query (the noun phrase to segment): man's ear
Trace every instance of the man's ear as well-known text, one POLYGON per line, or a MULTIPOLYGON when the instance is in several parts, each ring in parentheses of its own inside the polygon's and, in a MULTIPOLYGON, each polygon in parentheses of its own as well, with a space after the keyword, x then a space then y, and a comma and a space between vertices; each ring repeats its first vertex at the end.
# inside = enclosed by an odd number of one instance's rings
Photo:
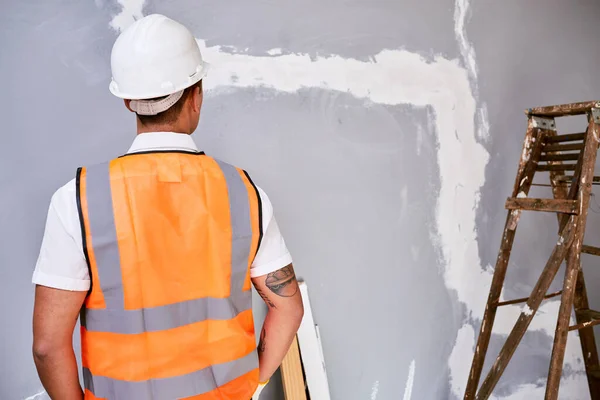
POLYGON ((131 100, 129 99, 124 99, 124 103, 126 107, 130 112, 134 112, 131 108, 130 106, 131 100))
POLYGON ((203 100, 203 92, 201 86, 196 86, 193 91, 192 98, 192 104, 193 110, 195 113, 199 113, 203 100))

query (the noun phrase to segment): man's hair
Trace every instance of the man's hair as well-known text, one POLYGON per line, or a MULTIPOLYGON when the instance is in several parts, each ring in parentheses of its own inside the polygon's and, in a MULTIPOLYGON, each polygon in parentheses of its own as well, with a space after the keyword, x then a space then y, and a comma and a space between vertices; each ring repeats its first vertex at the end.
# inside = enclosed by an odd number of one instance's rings
MULTIPOLYGON (((144 115, 136 114, 142 125, 147 126, 172 124, 176 122, 183 108, 185 102, 195 88, 199 88, 202 93, 202 80, 201 80, 190 87, 186 88, 182 96, 175 104, 165 111, 162 112, 155 115, 144 115)), ((153 100, 159 100, 168 96, 166 96, 150 99, 153 100)))

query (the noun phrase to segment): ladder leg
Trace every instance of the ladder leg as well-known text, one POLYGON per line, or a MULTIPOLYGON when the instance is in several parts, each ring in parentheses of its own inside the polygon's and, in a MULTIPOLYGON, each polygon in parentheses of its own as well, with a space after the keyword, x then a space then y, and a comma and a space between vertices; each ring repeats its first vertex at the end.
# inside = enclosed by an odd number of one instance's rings
MULTIPOLYGON (((559 387, 562 371, 571 314, 574 298, 576 282, 579 269, 579 253, 571 250, 568 257, 566 271, 563 285, 563 289, 555 334, 545 397, 546 400, 557 400, 559 387)), ((576 242, 582 239, 579 237, 575 237, 573 246, 577 246, 576 242)))
MULTIPOLYGON (((546 391, 546 400, 557 400, 563 364, 571 312, 572 311, 580 267, 580 257, 582 244, 584 237, 588 210, 598 146, 598 133, 594 118, 590 115, 583 153, 580 163, 580 175, 577 188, 577 198, 580 203, 573 243, 569 250, 561 304, 556 329, 546 391)), ((586 370, 592 396, 599 396, 592 391, 589 372, 586 364, 586 370)), ((588 342, 581 338, 582 347, 588 342)), ((589 333, 584 335, 589 339, 589 333)))
POLYGON ((484 400, 488 399, 510 360, 533 318, 565 257, 568 250, 573 240, 575 220, 573 216, 566 225, 561 237, 555 246, 551 255, 531 294, 524 310, 520 315, 499 354, 490 371, 486 377, 476 397, 477 400, 484 400))
MULTIPOLYGON (((586 371, 592 400, 596 400, 600 399, 600 377, 597 375, 600 370, 600 365, 593 327, 589 327, 579 330, 579 334, 586 371)), ((589 305, 583 272, 579 264, 579 271, 577 275, 577 280, 574 299, 574 305, 576 311, 585 309, 589 309, 589 305)), ((576 322, 579 324, 585 322, 579 315, 576 322)))
POLYGON ((492 329, 506 273, 508 263, 515 236, 515 229, 509 229, 513 223, 514 213, 509 212, 506 222, 500 251, 497 260, 490 290, 475 350, 464 399, 470 400, 475 398, 476 393, 484 363, 492 332, 492 329))
MULTIPOLYGON (((517 225, 520 215, 520 210, 512 210, 507 217, 489 294, 477 342, 465 393, 464 400, 471 400, 475 398, 492 332, 493 325, 499 301, 514 240, 517 225)), ((523 149, 513 190, 513 198, 521 192, 528 194, 535 172, 536 166, 542 151, 542 131, 534 126, 533 122, 530 118, 524 142, 523 149)))
MULTIPOLYGON (((593 327, 584 328, 579 331, 579 336, 592 400, 600 400, 600 365, 593 327)), ((579 163, 574 175, 570 190, 565 182, 559 182, 556 176, 565 176, 565 170, 550 172, 550 178, 553 195, 555 199, 562 199, 573 198, 576 194, 579 188, 579 182, 581 174, 581 163, 579 163)), ((576 313, 577 324, 582 324, 587 321, 577 312, 583 310, 590 310, 581 262, 579 261, 577 267, 578 270, 573 303, 576 313)), ((563 225, 565 215, 557 214, 560 230, 563 225)), ((563 161, 555 161, 548 164, 563 165, 563 161)), ((547 136, 555 136, 556 132, 549 131, 547 136)), ((555 376, 553 382, 557 381, 555 376)), ((566 259, 570 259, 569 254, 566 259)))

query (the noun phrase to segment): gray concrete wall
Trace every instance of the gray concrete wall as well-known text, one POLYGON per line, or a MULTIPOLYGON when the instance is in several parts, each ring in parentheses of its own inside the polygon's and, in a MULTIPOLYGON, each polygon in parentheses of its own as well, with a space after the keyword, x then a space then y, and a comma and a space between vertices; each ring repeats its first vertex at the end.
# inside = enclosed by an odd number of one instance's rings
MULTIPOLYGON (((297 273, 308 282, 315 319, 320 326, 333 400, 455 399, 462 394, 484 305, 504 220, 503 202, 511 191, 526 124, 522 109, 533 106, 600 98, 596 73, 600 52, 595 39, 600 36, 600 6, 594 0, 566 1, 419 0, 385 1, 225 2, 116 0, 76 1, 57 0, 14 2, 4 0, 0 17, 0 75, 4 77, 0 109, 2 124, 0 152, 0 276, 4 285, 0 295, 0 317, 4 323, 0 352, 0 399, 25 399, 42 391, 30 354, 33 289, 30 280, 41 240, 48 203, 53 191, 74 176, 75 168, 122 154, 133 138, 135 126, 131 115, 108 91, 110 49, 119 29, 143 13, 161 12, 190 26, 205 48, 205 58, 216 65, 206 80, 207 93, 201 124, 194 137, 204 151, 248 169, 270 196, 281 228, 294 255, 297 273)), ((550 302, 535 321, 495 393, 501 399, 541 398, 548 362, 556 303, 550 302)), ((526 216, 522 221, 508 277, 507 299, 528 294, 554 240, 555 222, 551 216, 526 216)), ((561 399, 587 399, 579 346, 571 339, 561 399)), ((496 352, 519 308, 511 308, 500 316, 490 352, 496 352)), ((592 289, 600 277, 592 259, 584 258, 592 305, 600 304, 600 294, 592 289)), ((600 240, 599 203, 593 201, 587 241, 600 240)), ((276 379, 263 398, 283 399, 276 379)), ((570 121, 558 127, 576 128, 581 121, 570 121)), ((257 321, 265 312, 257 301, 257 321)))

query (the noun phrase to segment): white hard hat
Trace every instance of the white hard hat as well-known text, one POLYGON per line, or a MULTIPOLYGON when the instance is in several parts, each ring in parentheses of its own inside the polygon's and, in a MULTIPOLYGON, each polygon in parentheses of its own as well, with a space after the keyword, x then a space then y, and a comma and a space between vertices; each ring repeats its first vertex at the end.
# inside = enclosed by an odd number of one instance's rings
POLYGON ((184 90, 201 80, 206 74, 209 65, 203 61, 199 47, 192 33, 183 25, 162 15, 152 14, 138 20, 121 33, 114 44, 111 55, 112 80, 109 87, 112 94, 120 98, 135 100, 131 102, 131 108, 139 114, 146 115, 154 115, 166 110, 178 101, 184 90), (145 99, 150 99, 169 96, 157 101, 138 101, 145 99))

